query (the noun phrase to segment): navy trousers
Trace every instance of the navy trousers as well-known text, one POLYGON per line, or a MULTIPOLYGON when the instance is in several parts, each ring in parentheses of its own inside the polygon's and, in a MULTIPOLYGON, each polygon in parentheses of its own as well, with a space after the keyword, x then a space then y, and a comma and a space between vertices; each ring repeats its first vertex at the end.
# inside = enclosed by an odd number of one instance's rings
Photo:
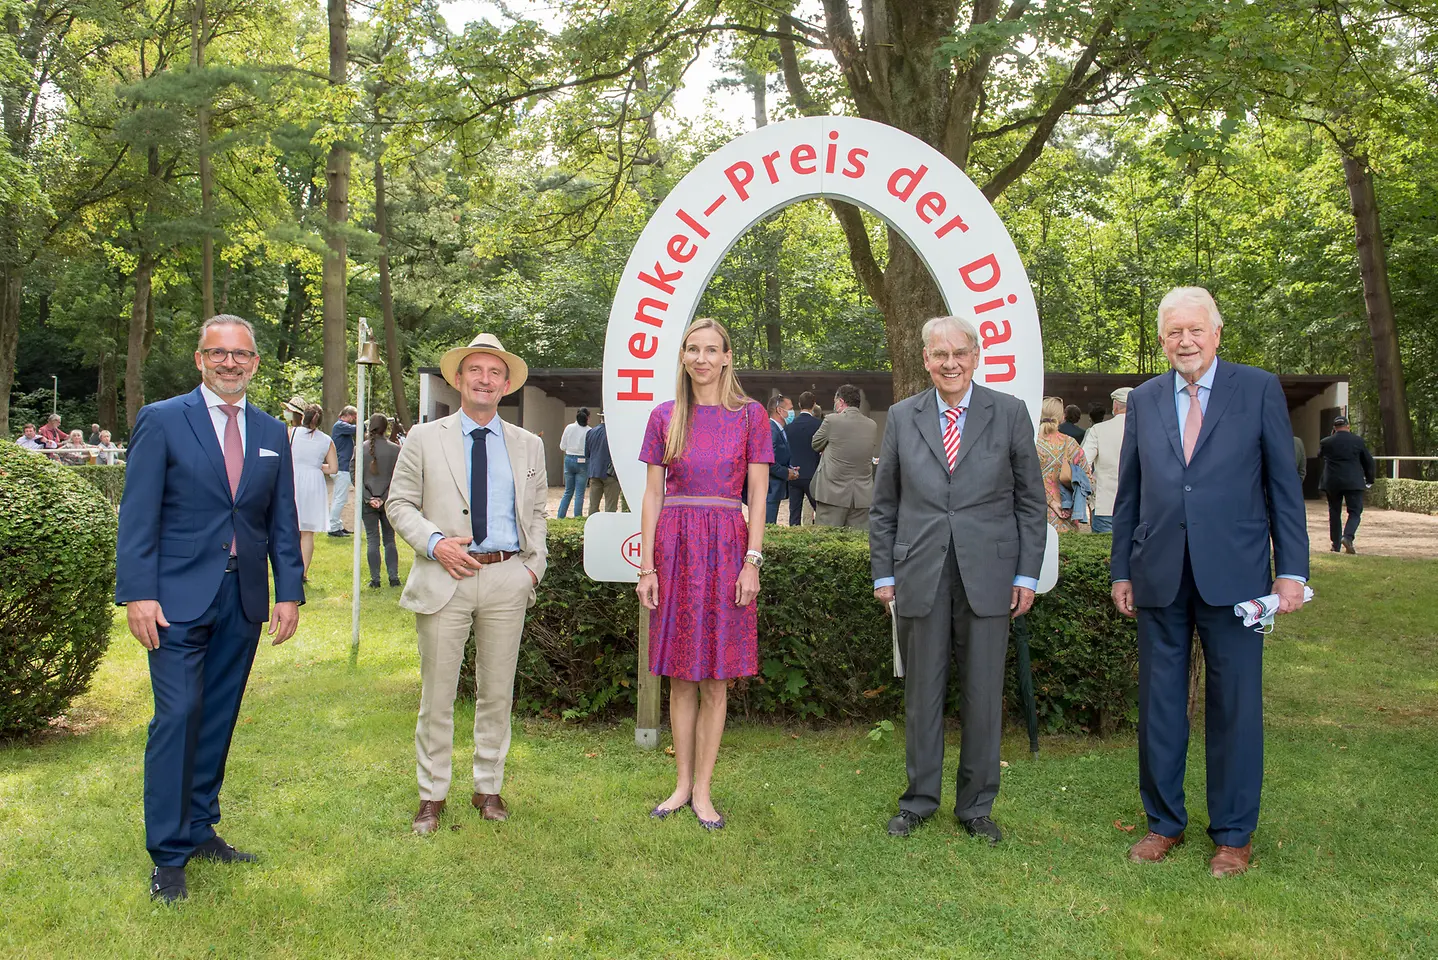
POLYGON ((1263 769, 1262 683, 1262 636, 1243 625, 1231 608, 1204 604, 1195 585, 1187 552, 1177 596, 1168 608, 1138 608, 1139 678, 1139 748, 1140 790, 1151 832, 1174 838, 1187 827, 1184 785, 1189 734, 1187 704, 1191 637, 1197 628, 1206 664, 1205 731, 1209 835, 1216 844, 1241 847, 1247 843, 1258 822, 1263 769))
POLYGON ((232 736, 245 686, 256 654, 261 624, 248 621, 242 611, 237 572, 227 572, 211 605, 200 618, 159 629, 159 647, 147 653, 155 705, 145 752, 144 793, 146 844, 155 866, 183 866, 196 846, 213 837, 220 814, 218 798, 232 736))
POLYGON ((817 509, 817 504, 809 489, 811 479, 796 479, 789 481, 789 517, 791 526, 800 526, 802 514, 802 505, 805 498, 807 498, 812 509, 817 509))

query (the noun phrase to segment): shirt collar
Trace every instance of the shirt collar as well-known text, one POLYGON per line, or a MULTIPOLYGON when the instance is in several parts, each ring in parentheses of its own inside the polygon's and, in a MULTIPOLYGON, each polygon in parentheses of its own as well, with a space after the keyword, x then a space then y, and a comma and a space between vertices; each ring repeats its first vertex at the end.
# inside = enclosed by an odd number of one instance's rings
MULTIPOLYGON (((964 395, 956 407, 966 411, 971 404, 973 388, 973 384, 971 380, 970 383, 964 395)), ((938 409, 941 415, 951 408, 943 399, 937 388, 933 388, 938 405, 938 409)))
MULTIPOLYGON (((1197 382, 1201 389, 1211 390, 1215 379, 1218 362, 1217 356, 1197 382)), ((1186 392, 1188 381, 1175 371, 1175 394, 1186 392)))
MULTIPOLYGON (((213 391, 206 385, 202 383, 200 386, 201 391, 206 403, 207 408, 211 408, 229 403, 213 391)), ((245 397, 242 395, 233 405, 239 407, 241 411, 245 411, 246 403, 245 397)))
MULTIPOLYGON (((470 418, 462 409, 459 414, 461 430, 467 435, 471 434, 474 430, 480 428, 482 425, 470 418)), ((500 428, 495 424, 499 418, 497 413, 486 426, 494 433, 500 433, 500 428)))

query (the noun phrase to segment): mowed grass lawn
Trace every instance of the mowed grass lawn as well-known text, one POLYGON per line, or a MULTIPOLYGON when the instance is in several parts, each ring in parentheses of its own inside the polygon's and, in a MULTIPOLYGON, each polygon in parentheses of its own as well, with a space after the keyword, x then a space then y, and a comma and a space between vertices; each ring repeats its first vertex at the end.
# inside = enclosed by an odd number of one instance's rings
POLYGON ((38 742, 0 747, 0 953, 13 957, 896 957, 1293 957, 1438 957, 1438 619, 1431 604, 1438 562, 1322 556, 1314 564, 1318 603, 1280 623, 1267 648, 1267 780, 1254 869, 1245 877, 1218 882, 1207 876, 1202 735, 1190 754, 1191 839, 1167 864, 1130 866, 1124 850, 1142 832, 1134 739, 1045 738, 1040 760, 1030 760, 1021 731, 1008 736, 1003 788, 994 813, 1007 838, 996 850, 968 839, 946 813, 904 841, 883 832, 904 783, 902 732, 875 745, 862 729, 734 725, 726 734, 716 790, 731 827, 708 835, 687 811, 661 824, 645 814, 672 786, 673 758, 632 747, 632 727, 517 720, 505 789, 514 819, 489 825, 467 805, 470 709, 460 707, 455 790, 438 835, 416 839, 407 828, 416 803, 412 735, 419 688, 412 618, 397 608, 397 590, 365 591, 360 666, 349 668, 348 544, 320 538, 314 582, 297 637, 280 649, 262 645, 230 757, 221 834, 263 858, 257 866, 192 865, 189 902, 171 910, 148 902, 141 810, 142 755, 151 701, 142 653, 117 616, 113 645, 91 691, 70 714, 71 729, 38 742))

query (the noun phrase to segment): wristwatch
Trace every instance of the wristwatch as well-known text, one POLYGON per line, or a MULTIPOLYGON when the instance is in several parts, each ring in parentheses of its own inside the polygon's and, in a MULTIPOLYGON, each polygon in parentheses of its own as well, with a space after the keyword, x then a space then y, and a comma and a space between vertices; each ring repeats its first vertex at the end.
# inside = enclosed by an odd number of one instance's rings
POLYGON ((763 554, 758 551, 750 550, 745 553, 744 562, 754 565, 758 569, 762 568, 764 560, 763 554))

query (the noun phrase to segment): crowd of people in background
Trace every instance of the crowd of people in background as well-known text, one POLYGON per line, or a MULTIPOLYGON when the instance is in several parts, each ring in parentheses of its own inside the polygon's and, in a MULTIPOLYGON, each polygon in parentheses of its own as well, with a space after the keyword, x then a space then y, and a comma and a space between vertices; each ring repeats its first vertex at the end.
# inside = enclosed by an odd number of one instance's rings
POLYGON ((110 466, 122 463, 126 455, 126 449, 112 442, 111 432, 101 428, 99 424, 92 424, 88 438, 82 429, 64 431, 61 426, 62 419, 59 414, 51 414, 44 426, 37 428, 34 423, 23 424, 22 435, 15 441, 19 447, 41 453, 60 463, 73 466, 90 464, 110 466))

